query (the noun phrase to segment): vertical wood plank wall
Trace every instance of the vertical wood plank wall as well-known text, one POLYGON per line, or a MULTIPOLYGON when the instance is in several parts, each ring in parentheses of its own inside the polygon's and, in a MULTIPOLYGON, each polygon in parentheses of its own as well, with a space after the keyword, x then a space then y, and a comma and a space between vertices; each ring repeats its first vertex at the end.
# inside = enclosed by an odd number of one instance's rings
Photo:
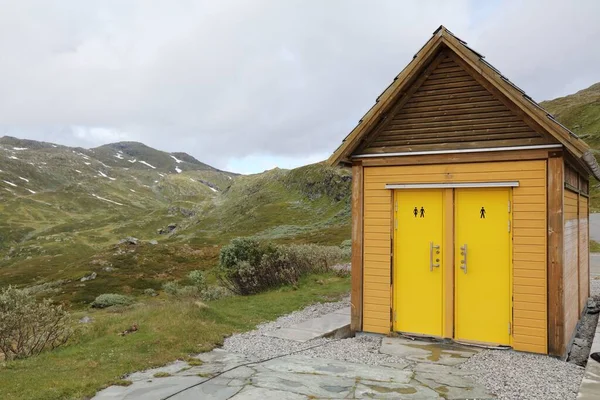
POLYGON ((584 310, 589 294, 590 275, 589 274, 589 255, 588 206, 588 198, 580 195, 579 200, 579 315, 584 310))
POLYGON ((568 343, 573 333, 579 318, 579 260, 578 249, 579 245, 578 240, 579 225, 578 206, 578 194, 565 188, 564 195, 564 219, 563 242, 563 257, 564 307, 565 341, 568 343))
POLYGON ((563 280, 564 284, 565 318, 565 339, 568 343, 574 331, 579 319, 579 250, 579 240, 578 236, 579 232, 579 216, 577 211, 579 207, 578 194, 565 188, 564 209, 563 254, 564 269, 563 280))
POLYGON ((390 289, 391 281, 390 266, 391 240, 390 219, 392 207, 391 190, 385 189, 385 184, 402 183, 483 182, 519 180, 520 186, 513 189, 513 283, 514 307, 513 347, 517 350, 546 353, 547 346, 546 215, 546 161, 533 161, 397 166, 364 167, 364 292, 363 331, 385 333, 390 332, 390 289))

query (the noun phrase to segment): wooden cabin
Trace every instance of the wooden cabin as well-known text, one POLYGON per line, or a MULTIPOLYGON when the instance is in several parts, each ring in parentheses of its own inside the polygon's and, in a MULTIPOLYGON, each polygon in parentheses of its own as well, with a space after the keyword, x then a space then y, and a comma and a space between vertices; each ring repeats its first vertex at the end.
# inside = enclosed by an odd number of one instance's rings
POLYGON ((580 318, 585 311, 589 290, 588 209, 590 173, 600 179, 598 164, 587 145, 452 33, 441 26, 385 91, 329 159, 330 165, 351 164, 353 173, 352 206, 352 259, 351 326, 353 330, 386 334, 393 332, 490 345, 510 346, 516 350, 566 357, 580 318))

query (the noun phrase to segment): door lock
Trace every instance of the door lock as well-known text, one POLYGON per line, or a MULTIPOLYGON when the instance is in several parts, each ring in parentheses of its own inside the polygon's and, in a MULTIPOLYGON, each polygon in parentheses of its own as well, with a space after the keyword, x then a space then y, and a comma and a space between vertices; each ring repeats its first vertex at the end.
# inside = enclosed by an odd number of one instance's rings
POLYGON ((466 275, 467 271, 467 250, 468 252, 467 244, 464 244, 464 245, 460 247, 461 253, 462 258, 460 262, 460 269, 462 269, 466 275))
POLYGON ((435 249, 435 254, 438 255, 440 254, 440 245, 436 245, 435 246, 433 242, 430 242, 430 271, 433 271, 434 266, 435 267, 440 267, 439 260, 440 262, 439 258, 436 258, 434 264, 434 251, 435 249))

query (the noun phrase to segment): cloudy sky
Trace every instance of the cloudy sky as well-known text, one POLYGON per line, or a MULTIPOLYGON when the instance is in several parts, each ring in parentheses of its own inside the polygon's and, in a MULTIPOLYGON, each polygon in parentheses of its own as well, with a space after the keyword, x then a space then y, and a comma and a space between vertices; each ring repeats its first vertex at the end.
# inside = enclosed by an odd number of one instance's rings
POLYGON ((184 151, 214 166, 243 173, 258 172, 277 166, 287 168, 325 159, 370 107, 376 98, 441 23, 484 55, 509 78, 539 101, 569 94, 600 81, 600 0, 461 1, 335 0, 211 0, 102 0, 0 0, 0 134, 86 147, 124 140, 140 141, 165 151, 184 151))

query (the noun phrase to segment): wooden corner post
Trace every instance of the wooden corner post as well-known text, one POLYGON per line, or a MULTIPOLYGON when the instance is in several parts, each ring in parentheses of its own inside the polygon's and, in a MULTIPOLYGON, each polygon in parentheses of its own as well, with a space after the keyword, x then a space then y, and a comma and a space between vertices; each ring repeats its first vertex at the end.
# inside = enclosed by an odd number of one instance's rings
POLYGON ((563 229, 564 225, 563 216, 564 180, 564 162, 561 153, 551 154, 548 160, 547 179, 547 201, 548 255, 547 278, 548 286, 548 353, 562 358, 566 350, 565 345, 565 322, 563 257, 563 229))
POLYGON ((363 295, 363 203, 364 190, 363 181, 363 167, 361 162, 355 162, 352 167, 352 231, 351 280, 351 328, 352 332, 362 331, 363 295))

